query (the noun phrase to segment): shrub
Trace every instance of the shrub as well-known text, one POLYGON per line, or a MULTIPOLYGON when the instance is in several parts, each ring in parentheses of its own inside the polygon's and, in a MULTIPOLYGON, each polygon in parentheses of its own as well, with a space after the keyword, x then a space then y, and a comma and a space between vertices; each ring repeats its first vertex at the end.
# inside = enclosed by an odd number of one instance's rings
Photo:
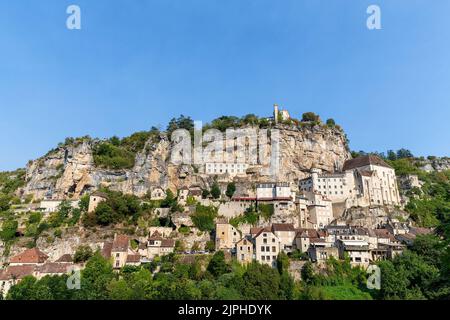
POLYGON ((215 229, 215 225, 214 221, 217 216, 218 209, 212 206, 202 206, 204 205, 197 204, 196 208, 196 212, 191 216, 191 219, 193 223, 199 230, 204 231, 210 232, 215 229))
POLYGON ((93 252, 91 248, 90 247, 86 245, 81 245, 83 246, 79 246, 76 251, 73 258, 74 262, 77 263, 84 262, 88 260, 93 256, 93 252))

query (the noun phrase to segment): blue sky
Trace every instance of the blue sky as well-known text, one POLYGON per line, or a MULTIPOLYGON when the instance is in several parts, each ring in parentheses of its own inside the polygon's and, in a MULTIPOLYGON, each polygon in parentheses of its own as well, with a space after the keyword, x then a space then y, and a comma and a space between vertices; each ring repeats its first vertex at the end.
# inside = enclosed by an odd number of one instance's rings
POLYGON ((95 137, 123 136, 158 125, 165 127, 170 118, 183 114, 205 122, 222 115, 271 114, 273 102, 287 108, 295 118, 307 111, 315 111, 324 119, 332 117, 346 129, 353 150, 382 151, 404 147, 411 149, 415 155, 450 155, 450 12, 450 0, 398 0, 394 1, 338 0, 81 0, 0 1, 0 171, 24 166, 28 161, 44 154, 67 136, 80 136, 88 134, 95 137), (66 7, 71 4, 80 5, 82 12, 82 31, 66 30, 66 7), (371 31, 366 28, 366 9, 371 4, 378 4, 382 11, 382 30, 371 31))

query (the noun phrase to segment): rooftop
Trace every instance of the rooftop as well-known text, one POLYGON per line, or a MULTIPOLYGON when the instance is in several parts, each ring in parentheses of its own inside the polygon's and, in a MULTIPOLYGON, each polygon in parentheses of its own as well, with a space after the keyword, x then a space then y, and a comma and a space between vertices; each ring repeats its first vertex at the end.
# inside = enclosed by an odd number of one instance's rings
POLYGON ((31 248, 33 249, 28 249, 21 253, 15 256, 10 259, 10 263, 23 264, 33 264, 44 263, 48 258, 48 256, 37 248, 31 248))
POLYGON ((392 167, 379 157, 374 155, 368 155, 366 156, 358 157, 354 159, 348 160, 344 163, 343 170, 344 171, 353 169, 370 165, 383 166, 383 167, 392 168, 392 167))

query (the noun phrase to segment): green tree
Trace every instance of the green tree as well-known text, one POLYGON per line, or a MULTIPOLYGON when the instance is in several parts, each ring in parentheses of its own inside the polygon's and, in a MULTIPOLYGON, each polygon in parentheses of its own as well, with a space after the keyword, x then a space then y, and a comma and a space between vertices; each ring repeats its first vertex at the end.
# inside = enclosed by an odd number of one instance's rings
POLYGON ((215 227, 215 222, 214 224, 215 219, 217 216, 218 209, 212 206, 204 206, 200 204, 197 204, 195 213, 191 215, 191 219, 193 223, 200 231, 204 231, 211 232, 215 227))
POLYGON ((280 276, 278 272, 274 269, 267 265, 262 265, 256 262, 252 262, 248 267, 246 271, 243 276, 243 283, 245 284, 242 289, 242 292, 245 299, 252 300, 279 300, 280 284, 280 276))
POLYGON ((100 252, 97 252, 87 261, 86 266, 81 272, 81 289, 77 291, 78 298, 86 300, 103 300, 108 298, 108 286, 114 277, 112 266, 110 262, 101 256, 100 252))
POLYGON ((331 118, 329 120, 328 118, 326 122, 327 126, 332 127, 336 126, 335 120, 331 118))
POLYGON ((231 271, 229 264, 225 261, 224 251, 217 251, 213 256, 210 261, 208 265, 207 270, 216 278, 222 275, 231 271))
POLYGON ((10 219, 5 221, 4 221, 2 225, 2 229, 0 232, 0 238, 4 241, 9 241, 15 238, 18 226, 18 222, 14 220, 10 219))
POLYGON ((211 188, 211 191, 210 192, 213 198, 216 199, 220 198, 221 194, 221 191, 219 186, 215 181, 211 188))
POLYGON ((235 183, 232 182, 227 185, 226 194, 227 197, 232 198, 236 190, 236 186, 235 183))
POLYGON ((86 261, 90 259, 93 255, 94 254, 91 248, 87 245, 82 245, 78 247, 74 255, 73 259, 75 263, 85 262, 86 261))
POLYGON ((302 117, 302 121, 305 122, 318 122, 320 121, 320 117, 313 112, 305 112, 307 113, 303 113, 302 117))

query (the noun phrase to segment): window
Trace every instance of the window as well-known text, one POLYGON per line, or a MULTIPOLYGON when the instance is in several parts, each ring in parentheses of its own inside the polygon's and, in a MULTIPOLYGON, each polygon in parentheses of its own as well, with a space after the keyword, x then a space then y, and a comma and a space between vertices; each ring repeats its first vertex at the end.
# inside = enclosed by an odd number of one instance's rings
POLYGON ((276 252, 276 247, 274 246, 272 246, 272 252, 276 252))
POLYGON ((267 239, 263 239, 263 243, 266 244, 267 244, 267 239))
POLYGON ((261 256, 262 261, 265 261, 265 256, 261 256))
POLYGON ((275 243, 275 238, 272 238, 272 243, 275 243))
POLYGON ((261 246, 261 251, 264 252, 265 251, 265 247, 263 246, 261 246))

